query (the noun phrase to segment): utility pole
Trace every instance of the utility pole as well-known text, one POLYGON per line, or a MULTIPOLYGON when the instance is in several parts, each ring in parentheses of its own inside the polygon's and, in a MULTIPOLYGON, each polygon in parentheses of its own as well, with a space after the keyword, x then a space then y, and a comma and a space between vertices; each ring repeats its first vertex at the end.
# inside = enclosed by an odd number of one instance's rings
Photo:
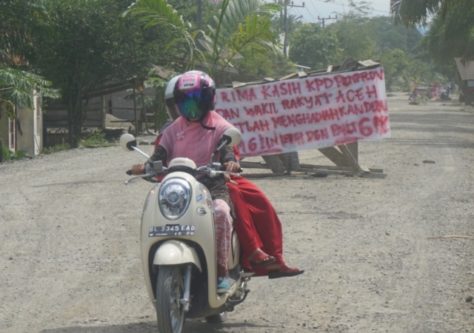
POLYGON ((323 23, 321 25, 324 30, 325 26, 325 21, 328 20, 332 19, 337 20, 337 15, 333 16, 335 17, 328 16, 330 17, 322 17, 322 18, 318 16, 318 20, 322 22, 323 23))
POLYGON ((203 5, 202 0, 197 0, 197 15, 196 13, 197 19, 197 24, 198 28, 201 28, 202 26, 202 7, 203 5))
POLYGON ((288 58, 288 7, 298 7, 302 8, 305 7, 305 3, 303 1, 302 5, 296 5, 295 6, 294 1, 286 0, 282 0, 284 1, 283 6, 283 17, 284 33, 283 52, 286 58, 287 56, 288 58))
POLYGON ((395 14, 395 11, 396 5, 399 5, 399 0, 390 0, 390 12, 391 14, 395 14))

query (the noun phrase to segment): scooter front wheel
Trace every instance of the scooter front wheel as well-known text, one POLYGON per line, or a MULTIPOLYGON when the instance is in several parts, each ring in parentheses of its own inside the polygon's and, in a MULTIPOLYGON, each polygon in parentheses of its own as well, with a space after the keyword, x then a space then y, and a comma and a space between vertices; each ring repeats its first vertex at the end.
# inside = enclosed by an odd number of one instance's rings
POLYGON ((184 307, 180 302, 184 289, 184 278, 182 270, 179 266, 160 266, 157 277, 156 294, 156 306, 158 329, 160 333, 181 333, 184 325, 185 314, 184 307))
POLYGON ((205 318, 207 323, 210 324, 220 324, 224 323, 227 319, 227 312, 222 312, 217 314, 216 314, 209 316, 208 316, 205 318))

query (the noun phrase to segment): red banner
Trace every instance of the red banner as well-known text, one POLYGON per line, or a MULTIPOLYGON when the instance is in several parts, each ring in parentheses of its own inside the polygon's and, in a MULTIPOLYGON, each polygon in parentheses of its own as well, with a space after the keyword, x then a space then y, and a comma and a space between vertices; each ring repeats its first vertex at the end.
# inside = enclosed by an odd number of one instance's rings
POLYGON ((390 136, 390 129, 383 68, 378 67, 370 69, 343 73, 337 73, 252 85, 236 88, 217 89, 216 111, 229 121, 242 132, 243 139, 239 147, 243 156, 253 156, 268 155, 314 148, 321 148, 350 143, 366 139, 382 139, 390 136))

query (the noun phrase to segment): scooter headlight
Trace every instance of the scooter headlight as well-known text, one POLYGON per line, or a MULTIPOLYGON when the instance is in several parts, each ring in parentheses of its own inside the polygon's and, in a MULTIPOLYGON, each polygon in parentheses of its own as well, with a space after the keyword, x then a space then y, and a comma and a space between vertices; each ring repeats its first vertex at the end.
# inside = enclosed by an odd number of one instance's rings
POLYGON ((177 219, 183 215, 186 211, 190 203, 192 197, 191 188, 190 184, 186 180, 173 178, 165 181, 161 186, 159 192, 158 199, 158 203, 162 214, 168 219, 173 220, 177 219))

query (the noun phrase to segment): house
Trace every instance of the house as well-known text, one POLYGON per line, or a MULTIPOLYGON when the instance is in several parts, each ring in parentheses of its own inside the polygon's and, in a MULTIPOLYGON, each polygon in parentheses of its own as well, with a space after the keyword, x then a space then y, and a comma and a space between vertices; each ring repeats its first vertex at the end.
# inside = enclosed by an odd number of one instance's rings
POLYGON ((32 108, 16 108, 15 117, 10 117, 4 112, 0 113, 0 141, 3 147, 13 152, 23 151, 28 156, 32 157, 40 154, 43 147, 43 116, 41 106, 41 98, 39 94, 34 93, 32 108))
MULTIPOLYGON (((164 108, 163 103, 156 105, 151 105, 150 101, 162 96, 162 92, 157 93, 157 89, 153 86, 147 86, 143 80, 133 77, 127 80, 103 83, 96 86, 92 91, 87 91, 83 96, 82 132, 98 129, 103 130, 107 134, 121 129, 140 133, 151 130, 156 132, 157 122, 157 113, 164 108), (151 128, 147 127, 152 124, 151 128)), ((68 122, 68 115, 66 106, 57 101, 51 101, 44 110, 45 146, 51 146, 62 141, 67 134, 68 122)), ((172 70, 159 66, 153 66, 152 71, 154 77, 158 77, 164 82, 176 73, 172 70)))
MULTIPOLYGON (((107 132, 116 129, 128 129, 136 126, 136 124, 141 122, 144 117, 143 100, 143 95, 153 95, 154 89, 141 89, 141 84, 137 85, 132 81, 125 81, 97 87, 94 91, 89 92, 83 96, 82 103, 82 129, 83 133, 96 129, 100 129, 107 132)), ((46 136, 46 146, 51 146, 65 140, 67 135, 68 123, 68 111, 66 106, 59 101, 50 101, 44 111, 44 125, 46 136)))
POLYGON ((470 61, 459 58, 455 58, 455 61, 460 81, 460 98, 464 103, 468 105, 470 104, 474 104, 474 61, 470 61))

